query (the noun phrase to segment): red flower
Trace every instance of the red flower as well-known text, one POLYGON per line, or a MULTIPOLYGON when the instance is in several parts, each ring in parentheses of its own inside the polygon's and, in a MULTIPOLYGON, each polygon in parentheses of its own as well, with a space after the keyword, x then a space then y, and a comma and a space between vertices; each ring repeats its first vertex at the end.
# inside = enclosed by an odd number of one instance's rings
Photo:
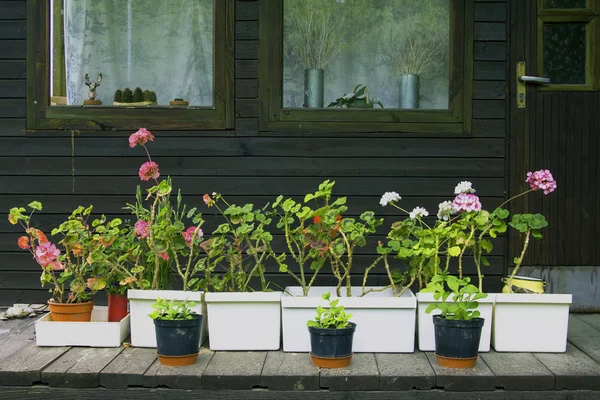
POLYGON ((316 224, 321 223, 321 218, 318 216, 314 216, 313 220, 313 224, 316 224))
POLYGON ((48 242, 48 240, 44 233, 38 229, 35 229, 35 236, 38 240, 40 244, 43 244, 48 242))
POLYGON ((17 244, 22 249, 28 249, 30 248, 29 241, 29 237, 25 236, 23 236, 19 237, 17 244))
POLYGON ((163 260, 168 261, 170 258, 168 254, 164 252, 163 253, 159 253, 159 255, 163 260))
POLYGON ((207 194, 206 193, 203 197, 203 200, 208 207, 210 207, 213 203, 213 201, 211 197, 207 194))

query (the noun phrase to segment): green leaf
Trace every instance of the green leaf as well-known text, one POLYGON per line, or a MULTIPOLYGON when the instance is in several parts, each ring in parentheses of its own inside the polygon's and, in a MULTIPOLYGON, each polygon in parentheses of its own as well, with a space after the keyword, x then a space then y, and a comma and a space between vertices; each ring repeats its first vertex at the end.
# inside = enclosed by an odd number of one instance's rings
POLYGON ((190 209, 187 214, 187 218, 191 218, 195 213, 197 209, 195 206, 194 208, 190 209))
POLYGON ((448 248, 448 254, 453 257, 456 257, 460 255, 460 247, 456 246, 455 246, 448 248))
POLYGON ((34 201, 28 204, 28 206, 32 209, 39 211, 43 210, 42 209, 42 203, 38 201, 34 201))

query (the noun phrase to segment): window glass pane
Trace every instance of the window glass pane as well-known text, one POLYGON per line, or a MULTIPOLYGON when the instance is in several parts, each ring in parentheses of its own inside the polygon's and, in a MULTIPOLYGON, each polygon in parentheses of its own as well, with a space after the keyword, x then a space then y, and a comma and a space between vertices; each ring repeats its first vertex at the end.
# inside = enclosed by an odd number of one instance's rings
MULTIPOLYGON (((340 103, 344 106, 365 107, 365 100, 353 101, 351 94, 357 85, 367 85, 370 102, 374 99, 381 102, 385 108, 449 109, 450 0, 284 0, 284 56, 283 107, 326 107, 337 99, 347 95, 340 103)), ((364 98, 366 94, 359 86, 357 97, 364 98)))
POLYGON ((544 0, 544 8, 549 9, 577 9, 586 8, 587 4, 586 5, 587 0, 544 0))
POLYGON ((184 99, 191 106, 213 106, 213 0, 63 0, 52 0, 52 94, 59 104, 61 99, 70 105, 81 105, 88 97, 89 90, 85 83, 85 73, 89 74, 89 82, 93 85, 102 73, 102 80, 96 90, 96 98, 102 101, 103 105, 112 105, 116 95, 120 103, 143 102, 166 106, 175 99, 184 99), (131 96, 125 93, 127 88, 131 89, 131 96))
POLYGON ((554 23, 552 24, 545 24, 543 28, 543 37, 544 43, 543 48, 544 68, 543 68, 545 75, 551 79, 551 83, 556 84, 586 84, 586 34, 587 24, 583 23, 554 23))

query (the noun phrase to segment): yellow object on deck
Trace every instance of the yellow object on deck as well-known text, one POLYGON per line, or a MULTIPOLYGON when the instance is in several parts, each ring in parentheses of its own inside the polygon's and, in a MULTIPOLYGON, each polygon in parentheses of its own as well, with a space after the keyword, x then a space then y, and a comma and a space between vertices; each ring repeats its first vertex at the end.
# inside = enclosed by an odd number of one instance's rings
MULTIPOLYGON (((529 293, 541 294, 545 293, 547 285, 546 281, 542 279, 520 276, 515 276, 512 280, 511 287, 512 285, 512 293, 529 293)), ((510 279, 510 275, 502 279, 502 282, 505 283, 501 293, 511 293, 509 289, 508 283, 510 279)))

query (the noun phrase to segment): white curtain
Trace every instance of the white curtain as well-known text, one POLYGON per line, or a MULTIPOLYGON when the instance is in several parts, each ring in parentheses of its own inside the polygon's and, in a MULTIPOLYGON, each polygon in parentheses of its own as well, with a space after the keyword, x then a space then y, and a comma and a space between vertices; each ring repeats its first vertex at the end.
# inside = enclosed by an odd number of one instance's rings
POLYGON ((102 100, 104 105, 113 104, 114 91, 128 87, 133 91, 136 87, 156 92, 159 105, 166 105, 175 98, 183 98, 193 106, 212 106, 213 82, 213 0, 66 0, 64 9, 67 88, 68 105, 80 105, 87 97, 88 89, 84 82, 84 74, 88 73, 91 80, 95 80, 99 73, 103 74, 102 84, 97 89, 97 99, 102 100))

